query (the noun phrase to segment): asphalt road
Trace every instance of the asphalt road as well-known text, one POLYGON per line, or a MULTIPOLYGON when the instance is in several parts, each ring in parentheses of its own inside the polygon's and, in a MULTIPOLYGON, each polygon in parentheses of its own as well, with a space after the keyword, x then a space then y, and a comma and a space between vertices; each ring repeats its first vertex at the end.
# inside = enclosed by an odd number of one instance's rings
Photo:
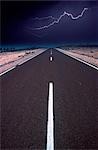
POLYGON ((30 149, 43 150, 46 148, 47 124, 48 100, 48 84, 51 80, 54 84, 54 140, 55 150, 78 149, 98 149, 98 71, 63 54, 59 52, 54 49, 52 54, 53 58, 53 62, 49 60, 51 49, 38 56, 9 72, 0 77, 1 87, 1 149, 14 150, 26 150, 30 149))

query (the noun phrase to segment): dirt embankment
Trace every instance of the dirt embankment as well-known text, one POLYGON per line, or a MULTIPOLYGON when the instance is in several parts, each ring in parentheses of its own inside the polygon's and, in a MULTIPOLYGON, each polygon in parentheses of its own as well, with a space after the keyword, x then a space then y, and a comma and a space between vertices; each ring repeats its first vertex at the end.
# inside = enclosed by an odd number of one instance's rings
POLYGON ((69 48, 67 51, 66 48, 62 50, 63 53, 68 54, 71 56, 73 56, 87 62, 91 64, 93 64, 93 65, 98 67, 98 48, 86 48, 80 47, 82 48, 69 48))
POLYGON ((31 59, 36 56, 45 51, 45 49, 37 49, 33 50, 29 50, 14 52, 6 52, 0 53, 0 73, 2 73, 11 68, 16 66, 21 63, 25 63, 24 62, 29 60, 30 59, 31 59))

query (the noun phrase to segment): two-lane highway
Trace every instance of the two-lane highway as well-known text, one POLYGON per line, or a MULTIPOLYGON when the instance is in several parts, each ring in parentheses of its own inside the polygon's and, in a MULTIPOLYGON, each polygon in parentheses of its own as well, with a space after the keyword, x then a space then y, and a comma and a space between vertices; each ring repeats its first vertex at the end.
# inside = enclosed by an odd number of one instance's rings
POLYGON ((11 71, 5 74, 0 78, 1 82, 1 143, 2 149, 24 149, 34 149, 41 150, 46 149, 47 137, 47 133, 48 109, 48 105, 49 83, 53 83, 53 110, 54 126, 53 130, 54 134, 54 139, 53 141, 54 149, 58 150, 75 149, 98 149, 98 87, 98 71, 63 54, 59 52, 54 49, 50 49, 29 61, 25 63, 11 71))

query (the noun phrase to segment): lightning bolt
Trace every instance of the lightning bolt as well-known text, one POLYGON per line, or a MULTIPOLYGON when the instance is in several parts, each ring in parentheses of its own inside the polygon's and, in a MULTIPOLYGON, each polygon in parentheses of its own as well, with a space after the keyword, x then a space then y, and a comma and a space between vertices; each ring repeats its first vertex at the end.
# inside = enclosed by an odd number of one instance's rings
POLYGON ((63 18, 66 14, 69 18, 70 16, 72 20, 76 20, 80 18, 84 15, 85 11, 89 9, 88 8, 84 8, 81 13, 80 15, 79 13, 79 15, 75 17, 75 16, 72 15, 74 14, 69 13, 65 11, 64 11, 62 15, 61 14, 59 18, 55 18, 52 16, 45 17, 41 18, 36 17, 35 19, 40 20, 46 19, 50 18, 55 19, 53 22, 47 25, 35 28, 30 29, 33 30, 39 30, 46 29, 54 25, 54 24, 58 24, 62 18, 62 16, 63 18))

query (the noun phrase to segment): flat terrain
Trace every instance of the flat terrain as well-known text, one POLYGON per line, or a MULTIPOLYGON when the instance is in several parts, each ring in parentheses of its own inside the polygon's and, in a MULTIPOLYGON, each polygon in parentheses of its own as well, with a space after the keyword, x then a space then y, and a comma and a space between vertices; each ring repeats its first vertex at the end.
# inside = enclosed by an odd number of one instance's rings
POLYGON ((28 59, 36 56, 43 52, 45 49, 35 49, 33 50, 28 50, 13 52, 6 52, 0 53, 0 73, 2 73, 7 70, 17 65, 23 61, 28 60, 28 59))
POLYGON ((76 150, 87 149, 98 150, 98 71, 58 51, 52 48, 52 53, 53 61, 50 61, 49 57, 51 56, 51 48, 26 63, 16 67, 16 68, 0 77, 1 87, 1 142, 2 150, 8 149, 13 150, 13 149, 18 150, 44 150, 46 147, 47 125, 48 99, 48 84, 51 80, 54 84, 54 140, 55 150, 66 150, 72 149, 76 150))
POLYGON ((62 52, 66 54, 71 54, 69 55, 74 56, 80 59, 82 59, 82 60, 94 65, 98 67, 98 48, 88 48, 84 47, 86 48, 80 47, 82 48, 70 48, 66 49, 65 47, 65 49, 63 48, 62 52))

